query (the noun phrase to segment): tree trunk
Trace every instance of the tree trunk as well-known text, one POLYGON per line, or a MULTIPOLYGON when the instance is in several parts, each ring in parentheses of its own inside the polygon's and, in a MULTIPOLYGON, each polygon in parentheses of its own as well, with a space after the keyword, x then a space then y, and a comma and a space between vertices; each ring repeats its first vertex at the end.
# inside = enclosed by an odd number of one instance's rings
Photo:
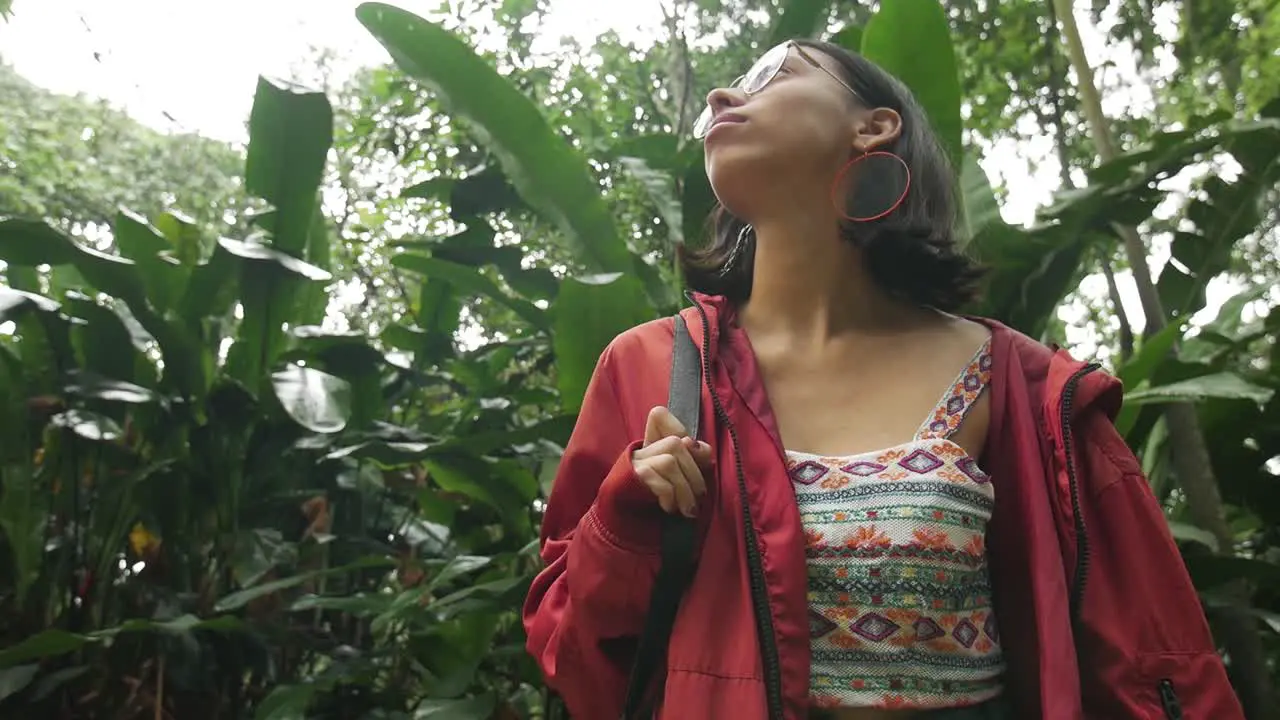
MULTIPOLYGON (((1195 523, 1217 538, 1220 553, 1230 556, 1235 541, 1226 520, 1218 485, 1194 405, 1187 403, 1171 403, 1164 406, 1175 473, 1184 492, 1195 523)), ((1230 663, 1234 682, 1248 718, 1275 718, 1274 698, 1256 620, 1248 612, 1250 593, 1246 583, 1237 580, 1227 588, 1227 605, 1219 615, 1218 629, 1230 663)), ((1075 71, 1082 104, 1100 160, 1106 163, 1117 155, 1109 123, 1102 111, 1100 98, 1075 20, 1071 0, 1053 0, 1072 65, 1075 71)), ((1146 319, 1144 335, 1149 337, 1166 326, 1167 320, 1148 265, 1146 248, 1135 227, 1118 226, 1113 227, 1121 239, 1132 271, 1146 319)))
MULTIPOLYGON (((1060 181, 1062 188, 1075 188, 1070 173, 1071 167, 1067 132, 1062 105, 1062 90, 1066 77, 1065 70, 1060 72, 1054 32, 1058 22, 1053 0, 1048 0, 1047 5, 1049 24, 1049 30, 1045 35, 1044 49, 1055 134, 1055 147, 1060 166, 1060 181)), ((1131 324, 1118 289, 1112 264, 1114 249, 1109 245, 1099 253, 1099 265, 1107 282, 1108 296, 1119 323, 1120 358, 1123 362, 1133 355, 1134 347, 1134 338, 1131 324)))
POLYGON ((674 0, 669 10, 665 3, 660 3, 665 28, 668 35, 666 65, 667 86, 670 105, 667 112, 673 126, 673 132, 679 138, 686 138, 691 132, 693 122, 702 106, 694 99, 695 90, 693 72, 685 31, 685 18, 689 11, 687 0, 674 0))
POLYGON ((1119 331, 1120 353, 1120 361, 1126 361, 1133 355, 1135 343, 1132 327, 1123 304, 1110 258, 1103 254, 1099 261, 1107 283, 1108 295, 1120 325, 1119 331))

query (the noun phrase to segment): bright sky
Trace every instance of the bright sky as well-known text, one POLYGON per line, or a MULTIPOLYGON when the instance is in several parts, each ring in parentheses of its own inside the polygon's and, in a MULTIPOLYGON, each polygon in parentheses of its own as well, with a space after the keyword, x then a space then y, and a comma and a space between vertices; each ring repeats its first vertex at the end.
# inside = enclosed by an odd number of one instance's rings
MULTIPOLYGON (((143 122, 160 129, 193 131, 229 141, 242 141, 258 74, 290 77, 317 48, 333 48, 353 67, 387 62, 387 54, 353 17, 356 0, 223 0, 214 3, 179 0, 15 0, 10 23, 0 23, 0 56, 30 81, 52 90, 106 98, 143 122)), ((549 44, 566 35, 587 42, 601 32, 613 29, 626 39, 645 40, 661 28, 659 0, 553 0, 540 37, 549 44)), ((1027 223, 1057 185, 1057 170, 1051 163, 1032 169, 1018 156, 1020 148, 1008 141, 988 150, 983 165, 993 180, 1002 177, 1009 191, 1002 213, 1009 222, 1027 223)), ((1089 26, 1086 12, 1078 14, 1092 62, 1108 54, 1120 73, 1132 74, 1124 59, 1104 49, 1101 37, 1089 26)), ((397 5, 423 15, 440 8, 441 0, 396 0, 397 5)), ((1121 278, 1129 316, 1140 324, 1141 313, 1128 278, 1121 278)), ((1083 287, 1091 296, 1106 296, 1100 277, 1088 279, 1083 287)), ((1038 138, 1029 155, 1042 156, 1051 146, 1050 138, 1038 138)), ((1124 97, 1121 105, 1143 104, 1147 98, 1124 97)), ((1128 107, 1106 107, 1108 113, 1123 113, 1128 107)), ((1071 338, 1088 346, 1087 337, 1071 338)), ((467 0, 448 0, 454 6, 467 0)))
MULTIPOLYGON (((316 48, 335 48, 353 67, 387 62, 388 55, 353 16, 358 0, 222 0, 213 3, 179 0, 15 0, 10 24, 0 23, 0 55, 32 82, 58 92, 87 94, 110 99, 142 121, 162 129, 188 129, 225 140, 242 140, 258 74, 286 77, 316 48)), ((606 0, 553 0, 553 9, 543 26, 548 43, 566 34, 586 41, 605 29, 615 29, 626 38, 643 37, 645 29, 659 26, 661 16, 657 0, 612 3, 606 0)), ((394 4, 424 16, 440 8, 441 0, 395 0, 394 4)))

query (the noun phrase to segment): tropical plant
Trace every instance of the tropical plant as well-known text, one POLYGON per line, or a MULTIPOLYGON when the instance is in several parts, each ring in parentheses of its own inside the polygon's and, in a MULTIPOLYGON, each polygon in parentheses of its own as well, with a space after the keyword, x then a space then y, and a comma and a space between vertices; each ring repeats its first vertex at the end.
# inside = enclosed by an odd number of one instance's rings
MULTIPOLYGON (((1141 134, 1145 141, 1092 168, 1079 189, 1065 187, 1031 227, 1009 225, 980 162, 981 140, 1011 127, 970 107, 978 92, 1036 115, 1078 106, 1061 98, 996 94, 1007 66, 986 62, 958 27, 996 28, 1012 17, 1039 42, 1050 6, 1020 1, 1001 11, 975 3, 906 0, 847 10, 827 0, 673 2, 667 42, 646 53, 605 38, 592 61, 557 71, 531 60, 525 28, 538 3, 487 3, 511 41, 502 54, 487 55, 457 18, 430 20, 378 2, 361 5, 355 17, 390 53, 396 66, 363 72, 334 97, 259 81, 242 176, 256 211, 195 224, 161 206, 111 213, 108 237, 84 237, 26 184, 30 203, 0 222, 0 252, 9 286, 0 289, 0 385, 0 611, 0 712, 56 717, 457 718, 547 717, 547 694, 524 647, 518 606, 536 569, 538 512, 599 352, 621 330, 679 307, 674 243, 699 241, 712 198, 699 147, 684 139, 698 77, 726 76, 768 42, 814 34, 862 51, 906 81, 922 100, 955 165, 965 209, 961 235, 992 269, 985 301, 971 309, 1048 340, 1061 330, 1057 310, 1117 243, 1117 226, 1156 227, 1155 208, 1182 200, 1171 254, 1154 283, 1172 320, 1112 363, 1129 392, 1117 424, 1142 459, 1220 636, 1224 606, 1280 631, 1280 501, 1272 459, 1280 455, 1278 298, 1249 285, 1210 322, 1194 323, 1210 282, 1237 271, 1240 243, 1266 243, 1280 154, 1280 105, 1264 104, 1249 118, 1197 113, 1185 128, 1141 134), (1225 506, 1228 532, 1205 527, 1188 500, 1186 470, 1175 465, 1163 404, 1193 402, 1225 506), (1188 199, 1169 189, 1169 178, 1234 164, 1237 171, 1204 175, 1188 199), (696 40, 731 21, 740 42, 705 50, 696 40), (352 283, 364 291, 355 305, 342 300, 352 283)), ((1268 632, 1261 669, 1227 647, 1232 677, 1275 678, 1280 642, 1268 632)), ((1066 94, 1066 65, 1050 57, 1034 71, 1066 94)), ((1063 137, 1064 168, 1086 156, 1077 137, 1063 137)))

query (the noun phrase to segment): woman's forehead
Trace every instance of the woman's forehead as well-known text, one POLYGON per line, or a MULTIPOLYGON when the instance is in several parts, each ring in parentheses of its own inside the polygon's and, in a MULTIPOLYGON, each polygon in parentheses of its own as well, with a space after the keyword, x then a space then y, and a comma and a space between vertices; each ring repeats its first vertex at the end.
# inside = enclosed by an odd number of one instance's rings
POLYGON ((838 62, 824 51, 816 48, 803 45, 799 43, 793 43, 787 58, 789 66, 802 67, 816 71, 806 60, 809 59, 820 64, 824 68, 839 77, 843 77, 844 69, 838 62))

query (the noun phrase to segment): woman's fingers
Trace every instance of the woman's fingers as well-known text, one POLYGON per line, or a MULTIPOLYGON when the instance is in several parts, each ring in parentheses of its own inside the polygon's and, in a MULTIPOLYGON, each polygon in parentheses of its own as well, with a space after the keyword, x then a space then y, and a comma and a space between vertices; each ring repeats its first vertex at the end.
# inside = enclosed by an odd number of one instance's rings
POLYGON ((667 455, 674 456, 679 466, 679 471, 698 498, 706 492, 706 478, 710 473, 710 448, 706 443, 696 442, 689 438, 667 437, 635 452, 632 460, 640 460, 667 455))
POLYGON ((646 421, 644 443, 648 445, 668 436, 684 437, 689 433, 676 417, 665 406, 658 406, 651 410, 646 421))
POLYGON ((645 461, 637 470, 637 475, 658 498, 661 505, 666 512, 679 512, 688 517, 693 517, 696 513, 696 502, 688 481, 684 476, 677 459, 671 455, 661 455, 645 461))
POLYGON ((668 512, 678 511, 690 517, 696 514, 697 499, 706 493, 706 477, 701 466, 709 464, 710 448, 704 443, 699 443, 687 438, 668 436, 636 451, 633 456, 633 463, 639 477, 658 498, 664 510, 668 512))
POLYGON ((685 438, 685 444, 694 461, 701 470, 704 477, 711 477, 713 469, 713 456, 711 448, 708 443, 700 441, 694 441, 690 438, 685 438))

